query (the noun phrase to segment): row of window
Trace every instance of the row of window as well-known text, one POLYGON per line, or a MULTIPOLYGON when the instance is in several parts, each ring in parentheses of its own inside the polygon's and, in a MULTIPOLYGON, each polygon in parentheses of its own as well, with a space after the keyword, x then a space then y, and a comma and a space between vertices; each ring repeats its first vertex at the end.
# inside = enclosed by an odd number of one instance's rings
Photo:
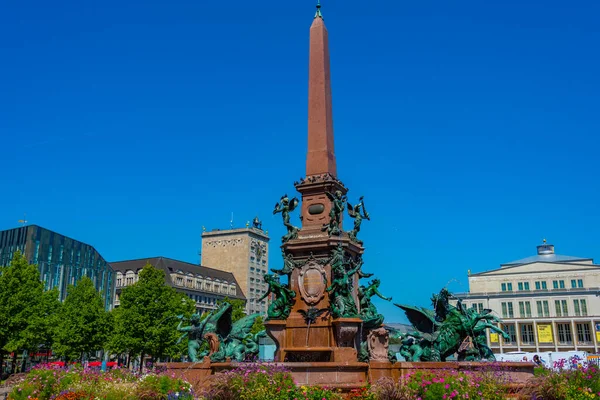
MULTIPOLYGON (((553 280, 552 285, 553 289, 566 289, 565 280, 553 280)), ((522 282, 518 282, 517 285, 518 291, 530 291, 530 282, 524 281, 522 282)), ((548 286, 546 281, 534 281, 535 290, 547 290, 548 286)), ((583 279, 572 279, 570 282, 572 289, 579 288, 583 288, 583 279)), ((508 282, 506 283, 501 283, 501 291, 513 291, 513 282, 508 282)))
MULTIPOLYGON (((573 339, 571 325, 570 323, 557 323, 556 328, 559 344, 573 344, 573 339)), ((579 344, 590 344, 593 340, 589 323, 576 323, 577 335, 577 340, 579 344)), ((535 334, 533 324, 520 324, 520 339, 522 344, 535 344, 535 334)), ((514 324, 502 324, 501 328, 508 334, 509 338, 507 339, 502 339, 504 344, 509 345, 513 345, 517 343, 517 338, 515 326, 514 324)))
POLYGON ((266 265, 266 256, 263 255, 260 260, 258 260, 253 256, 250 257, 250 261, 253 263, 257 263, 258 264, 262 263, 262 265, 266 265))
POLYGON ((251 267, 250 268, 250 272, 253 273, 261 274, 265 274, 268 272, 266 271, 268 270, 259 268, 251 267))
MULTIPOLYGON (((175 285, 194 289, 229 295, 236 295, 236 289, 235 285, 229 285, 226 283, 220 284, 219 282, 203 281, 197 279, 195 280, 191 278, 185 278, 181 276, 175 276, 173 280, 175 285)), ((121 272, 118 271, 116 285, 117 287, 134 285, 138 278, 137 274, 127 273, 124 277, 121 272)))
POLYGON ((216 305, 217 298, 209 297, 193 294, 187 294, 190 298, 198 303, 200 303, 216 305))
MULTIPOLYGON (((554 300, 555 317, 565 317, 569 316, 568 300, 554 300)), ((573 299, 573 308, 574 316, 587 316, 588 314, 586 299, 573 299)), ((549 301, 545 300, 535 301, 536 305, 537 317, 550 317, 549 301)), ((520 318, 532 318, 532 307, 530 301, 519 301, 518 304, 520 318)), ((513 302, 502 302, 501 304, 502 318, 514 318, 515 314, 514 311, 513 302)), ((483 303, 472 304, 472 308, 479 308, 480 313, 483 309, 483 303)))
POLYGON ((218 293, 234 295, 236 294, 235 286, 232 285, 230 286, 226 284, 220 284, 217 282, 195 280, 191 278, 186 278, 184 283, 184 278, 180 276, 176 276, 174 282, 176 286, 184 286, 188 288, 194 288, 198 290, 210 291, 218 293))

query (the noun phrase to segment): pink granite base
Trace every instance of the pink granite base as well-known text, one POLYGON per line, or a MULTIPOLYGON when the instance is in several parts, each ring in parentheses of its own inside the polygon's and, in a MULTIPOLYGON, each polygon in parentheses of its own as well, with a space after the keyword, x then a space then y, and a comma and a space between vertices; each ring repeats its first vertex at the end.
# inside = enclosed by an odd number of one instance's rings
MULTIPOLYGON (((369 383, 374 383, 383 378, 389 378, 402 381, 410 374, 420 371, 435 371, 444 370, 473 371, 499 368, 507 373, 513 385, 521 386, 534 376, 534 363, 510 362, 496 363, 492 364, 487 362, 373 362, 368 363, 352 362, 296 362, 272 363, 284 367, 290 371, 297 385, 318 386, 324 386, 346 390, 362 387, 369 383)), ((202 363, 170 363, 164 364, 168 372, 191 383, 196 391, 200 390, 208 385, 212 376, 217 373, 235 368, 236 363, 212 363, 206 358, 202 363)))

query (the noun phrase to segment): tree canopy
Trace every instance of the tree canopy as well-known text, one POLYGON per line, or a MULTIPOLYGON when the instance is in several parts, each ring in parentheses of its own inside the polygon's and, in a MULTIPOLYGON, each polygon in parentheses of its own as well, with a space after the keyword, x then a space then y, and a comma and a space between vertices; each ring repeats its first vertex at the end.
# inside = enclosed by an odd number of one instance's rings
POLYGON ((50 346, 56 323, 56 318, 60 305, 58 298, 58 290, 52 290, 44 293, 44 284, 40 279, 40 275, 37 266, 29 263, 21 253, 17 251, 8 267, 0 267, 0 365, 6 352, 19 352, 23 350, 35 350, 42 345, 50 346))
POLYGON ((60 320, 58 324, 55 339, 55 352, 70 359, 78 359, 83 353, 88 354, 103 349, 111 329, 111 316, 105 309, 101 294, 96 289, 91 279, 85 275, 74 285, 69 285, 66 297, 60 313, 60 320))
POLYGON ((121 354, 125 353, 145 355, 149 354, 156 358, 178 354, 182 349, 176 345, 179 334, 176 329, 177 323, 176 315, 182 315, 190 316, 195 310, 195 303, 184 294, 165 284, 165 272, 148 264, 139 273, 139 278, 136 283, 123 289, 120 296, 120 305, 114 312, 115 328, 108 347, 114 352, 121 354))

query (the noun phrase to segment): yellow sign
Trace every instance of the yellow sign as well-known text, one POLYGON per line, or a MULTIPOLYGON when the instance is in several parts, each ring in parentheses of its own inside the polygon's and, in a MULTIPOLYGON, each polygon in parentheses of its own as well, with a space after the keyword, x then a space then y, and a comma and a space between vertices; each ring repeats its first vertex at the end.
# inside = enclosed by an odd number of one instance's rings
POLYGON ((499 341, 499 334, 497 333, 492 333, 494 332, 490 333, 490 342, 494 343, 498 343, 499 341))
POLYGON ((553 336, 552 325, 550 324, 538 324, 537 327, 538 339, 539 343, 553 343, 553 336))
POLYGON ((598 331, 596 331, 596 339, 599 343, 600 341, 600 332, 598 331))

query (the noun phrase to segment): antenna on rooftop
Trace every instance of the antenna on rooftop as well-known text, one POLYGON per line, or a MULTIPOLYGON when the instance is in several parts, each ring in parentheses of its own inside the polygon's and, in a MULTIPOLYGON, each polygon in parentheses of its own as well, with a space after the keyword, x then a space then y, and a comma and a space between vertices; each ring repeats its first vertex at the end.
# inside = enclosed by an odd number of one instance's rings
POLYGON ((26 219, 26 213, 24 213, 24 215, 23 219, 18 220, 18 223, 22 224, 22 226, 25 226, 26 225, 28 221, 26 219))

